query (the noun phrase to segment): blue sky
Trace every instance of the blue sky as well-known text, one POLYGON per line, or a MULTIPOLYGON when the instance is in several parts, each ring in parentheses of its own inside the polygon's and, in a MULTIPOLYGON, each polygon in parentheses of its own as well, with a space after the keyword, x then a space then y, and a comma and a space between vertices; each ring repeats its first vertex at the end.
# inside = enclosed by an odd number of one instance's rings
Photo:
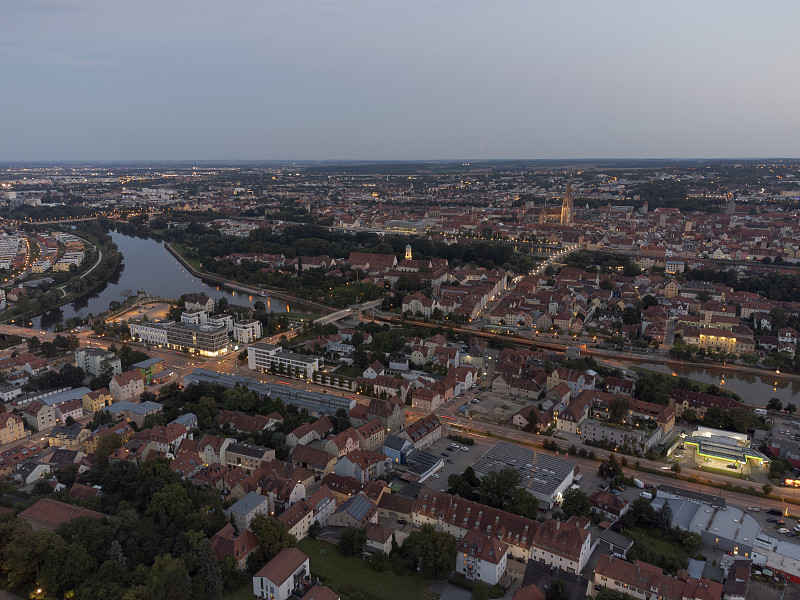
POLYGON ((800 2, 673 1, 355 0, 195 0, 180 2, 169 0, 7 0, 0 8, 0 160, 432 159, 628 157, 800 157, 800 35, 800 2))

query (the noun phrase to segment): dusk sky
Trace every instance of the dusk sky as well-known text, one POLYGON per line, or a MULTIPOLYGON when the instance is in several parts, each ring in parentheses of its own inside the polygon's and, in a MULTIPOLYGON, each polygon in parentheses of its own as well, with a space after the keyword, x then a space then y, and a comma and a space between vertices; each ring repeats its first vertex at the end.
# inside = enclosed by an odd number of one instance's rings
POLYGON ((194 0, 182 2, 167 0, 5 0, 0 8, 0 161, 34 160, 399 159, 577 158, 598 157, 800 157, 800 3, 796 0, 761 2, 716 1, 402 0, 194 0))

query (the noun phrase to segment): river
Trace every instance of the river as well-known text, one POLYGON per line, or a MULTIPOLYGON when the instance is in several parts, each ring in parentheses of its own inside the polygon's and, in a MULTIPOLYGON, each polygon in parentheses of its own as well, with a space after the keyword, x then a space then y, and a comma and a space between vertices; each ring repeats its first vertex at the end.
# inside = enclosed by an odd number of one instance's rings
POLYGON ((800 407, 800 381, 788 381, 775 378, 767 372, 762 375, 754 375, 746 373, 735 373, 712 368, 684 367, 652 363, 642 363, 635 366, 662 373, 671 374, 709 384, 715 384, 721 388, 735 393, 741 397, 745 404, 751 406, 762 407, 766 405, 770 398, 775 397, 779 398, 784 406, 790 402, 800 407))
POLYGON ((252 306, 254 302, 261 300, 267 305, 268 310, 275 312, 290 312, 294 308, 284 300, 268 296, 264 297, 232 291, 205 283, 188 272, 165 248, 163 243, 148 239, 131 237, 112 231, 110 235, 123 255, 123 268, 108 280, 107 285, 94 295, 32 319, 35 328, 50 328, 56 323, 75 316, 85 317, 91 314, 95 315, 106 311, 113 300, 121 301, 141 290, 151 294, 175 299, 185 293, 203 293, 214 299, 227 298, 231 304, 252 306))

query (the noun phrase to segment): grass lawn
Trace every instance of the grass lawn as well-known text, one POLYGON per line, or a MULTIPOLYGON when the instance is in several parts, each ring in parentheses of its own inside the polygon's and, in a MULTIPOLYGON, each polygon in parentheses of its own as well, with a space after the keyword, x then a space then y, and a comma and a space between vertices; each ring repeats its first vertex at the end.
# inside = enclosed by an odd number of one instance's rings
POLYGON ((742 475, 738 470, 729 469, 725 468, 722 469, 701 465, 697 468, 702 472, 706 472, 713 473, 735 479, 739 480, 754 481, 753 478, 746 474, 742 475))
POLYGON ((253 593, 252 580, 249 580, 246 584, 239 588, 223 594, 224 600, 253 600, 257 597, 253 593))
POLYGON ((407 600, 433 597, 426 591, 429 581, 417 575, 398 576, 390 571, 377 572, 366 562, 358 558, 341 556, 336 546, 325 542, 306 538, 297 544, 297 547, 309 557, 312 576, 318 576, 344 594, 357 590, 371 600, 407 600), (322 549, 325 554, 319 554, 322 549))
POLYGON ((342 364, 331 374, 354 378, 357 377, 361 377, 363 373, 363 369, 361 369, 356 365, 346 365, 342 364))
POLYGON ((668 556, 672 555, 679 561, 684 561, 688 560, 688 555, 682 548, 668 540, 652 536, 644 530, 636 527, 626 528, 624 533, 642 545, 656 553, 668 556))

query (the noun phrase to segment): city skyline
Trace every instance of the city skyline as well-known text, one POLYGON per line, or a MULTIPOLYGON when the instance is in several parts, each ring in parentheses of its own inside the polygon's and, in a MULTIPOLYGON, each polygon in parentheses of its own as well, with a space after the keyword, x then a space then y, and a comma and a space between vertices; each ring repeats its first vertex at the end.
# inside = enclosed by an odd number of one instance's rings
POLYGON ((615 158, 743 158, 800 156, 800 117, 795 109, 800 87, 790 76, 799 43, 791 30, 800 8, 789 1, 757 6, 742 2, 646 6, 622 1, 596 6, 575 2, 560 4, 449 2, 301 4, 239 2, 223 7, 211 2, 139 2, 134 5, 89 0, 68 6, 51 2, 28 2, 4 8, 0 54, 5 92, 0 161, 437 160, 615 158))

